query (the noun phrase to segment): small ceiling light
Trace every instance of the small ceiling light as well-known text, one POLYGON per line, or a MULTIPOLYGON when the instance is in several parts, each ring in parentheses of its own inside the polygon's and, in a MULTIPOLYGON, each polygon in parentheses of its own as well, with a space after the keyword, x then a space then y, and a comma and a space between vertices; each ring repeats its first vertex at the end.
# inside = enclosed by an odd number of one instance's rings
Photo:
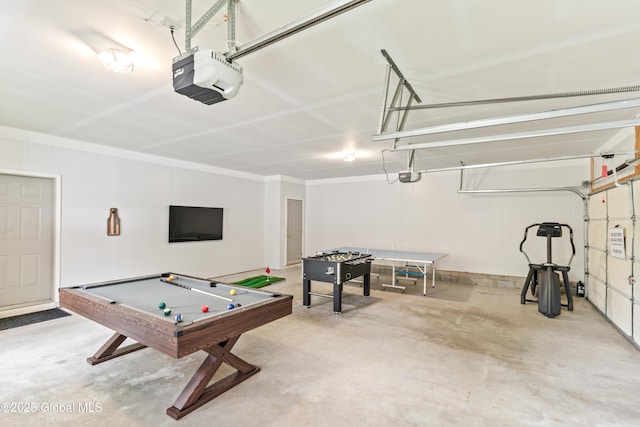
POLYGON ((133 59, 130 55, 125 53, 120 50, 112 48, 106 51, 104 51, 98 54, 98 59, 108 70, 119 73, 125 73, 132 72, 134 69, 133 59))
POLYGON ((346 153, 343 158, 345 162, 353 162, 356 158, 356 157, 355 153, 351 152, 350 153, 346 153))

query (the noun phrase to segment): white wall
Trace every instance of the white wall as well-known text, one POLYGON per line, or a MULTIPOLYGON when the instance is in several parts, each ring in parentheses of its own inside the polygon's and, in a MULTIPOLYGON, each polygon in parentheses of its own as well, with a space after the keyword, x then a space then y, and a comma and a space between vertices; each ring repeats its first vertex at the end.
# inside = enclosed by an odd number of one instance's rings
POLYGON ((172 271, 204 277, 218 276, 261 267, 264 261, 264 185, 262 177, 245 174, 227 175, 225 171, 177 161, 141 155, 13 129, 0 128, 0 171, 21 171, 27 173, 43 173, 61 177, 61 195, 60 282, 62 286, 172 271), (168 207, 172 204, 224 207, 224 236, 222 241, 168 243, 168 207), (110 207, 118 207, 123 234, 117 237, 106 236, 106 222, 110 207))
POLYGON ((280 177, 269 177, 265 183, 264 210, 265 221, 264 232, 264 240, 265 266, 272 268, 280 268, 281 260, 280 252, 282 252, 281 248, 280 225, 283 212, 281 201, 281 181, 280 177))
MULTIPOLYGON (((531 223, 547 221, 566 222, 575 229, 577 254, 572 266, 572 280, 583 279, 583 202, 572 193, 458 194, 459 172, 425 174, 419 183, 389 185, 384 175, 356 178, 312 181, 305 183, 286 177, 261 177, 112 149, 59 138, 0 127, 0 170, 12 170, 60 176, 62 212, 60 281, 63 286, 168 271, 176 271, 206 277, 216 276, 266 267, 284 268, 286 248, 286 198, 303 199, 305 216, 304 251, 307 256, 321 249, 349 245, 443 252, 448 254, 439 267, 446 270, 521 276, 527 273, 526 259, 518 251, 524 228, 531 223), (167 243, 168 208, 170 204, 216 206, 225 208, 224 240, 215 242, 167 243), (106 221, 110 207, 118 207, 122 222, 122 236, 106 237, 106 221)), ((589 177, 588 160, 472 171, 466 173, 464 188, 505 188, 577 186, 589 177)), ((559 264, 567 260, 566 251, 556 250, 554 258, 559 264)))
MULTIPOLYGON (((574 230, 577 255, 572 264, 571 280, 582 280, 584 254, 583 235, 584 204, 581 198, 570 192, 541 192, 506 194, 458 194, 460 172, 443 172, 423 175, 422 180, 411 184, 394 183, 390 185, 384 175, 357 179, 321 180, 308 183, 306 201, 306 233, 305 255, 311 255, 320 250, 340 246, 358 246, 446 253, 447 257, 438 265, 440 269, 466 272, 516 276, 526 276, 528 269, 527 261, 518 249, 526 227, 530 224, 549 221, 569 224, 574 230)), ((501 189, 579 186, 590 174, 588 161, 574 161, 477 170, 465 172, 464 189, 501 189)), ((544 238, 536 237, 533 228, 528 240, 543 244, 529 249, 533 255, 545 258, 544 238)), ((570 250, 568 245, 554 250, 554 261, 563 265, 569 260, 570 250)))

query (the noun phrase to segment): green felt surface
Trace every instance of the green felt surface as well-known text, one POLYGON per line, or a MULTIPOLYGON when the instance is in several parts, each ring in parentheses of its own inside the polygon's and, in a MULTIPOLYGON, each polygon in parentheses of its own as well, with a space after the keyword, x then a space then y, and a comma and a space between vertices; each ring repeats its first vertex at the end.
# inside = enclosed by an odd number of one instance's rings
POLYGON ((254 288, 260 288, 285 279, 283 278, 273 276, 259 275, 261 276, 256 276, 241 280, 242 281, 233 282, 233 284, 254 288))
POLYGON ((261 292, 221 283, 217 283, 215 287, 210 287, 210 281, 182 276, 174 275, 174 280, 168 282, 164 277, 154 276, 100 286, 87 286, 85 292, 105 299, 112 304, 123 304, 133 309, 175 324, 175 315, 181 314, 183 318, 182 322, 185 326, 191 322, 201 320, 229 311, 229 304, 240 304, 245 307, 271 297, 261 292), (202 305, 208 305, 208 311, 202 312, 202 305), (164 315, 164 309, 171 309, 170 315, 164 315), (161 302, 166 303, 163 309, 158 308, 161 302), (237 290, 236 296, 229 293, 233 289, 237 290))

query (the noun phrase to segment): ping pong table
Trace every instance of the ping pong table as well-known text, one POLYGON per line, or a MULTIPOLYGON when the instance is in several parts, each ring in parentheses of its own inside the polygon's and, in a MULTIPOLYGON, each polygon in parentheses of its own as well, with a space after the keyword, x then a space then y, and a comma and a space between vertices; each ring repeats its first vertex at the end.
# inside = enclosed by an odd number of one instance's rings
POLYGON ((357 247, 339 247, 322 252, 328 253, 333 252, 347 252, 365 254, 369 254, 374 260, 392 262, 392 284, 382 284, 383 289, 387 287, 401 289, 403 291, 407 288, 397 284, 398 278, 406 278, 416 273, 423 278, 423 295, 426 295, 427 283, 427 273, 431 269, 432 277, 432 287, 435 287, 435 263, 447 254, 411 251, 407 251, 376 249, 357 247), (404 270, 396 271, 396 263, 401 263, 404 270), (414 268, 418 271, 409 271, 408 268, 414 268))

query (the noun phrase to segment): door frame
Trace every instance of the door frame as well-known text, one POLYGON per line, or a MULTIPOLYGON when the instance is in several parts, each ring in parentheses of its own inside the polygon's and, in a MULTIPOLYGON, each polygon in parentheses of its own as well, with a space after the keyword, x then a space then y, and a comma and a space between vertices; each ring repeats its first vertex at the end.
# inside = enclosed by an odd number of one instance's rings
POLYGON ((292 200, 300 201, 301 205, 301 214, 302 218, 301 225, 301 258, 304 254, 304 250, 305 228, 304 226, 305 222, 305 211, 304 200, 300 198, 292 197, 285 197, 285 221, 284 230, 285 234, 284 245, 284 266, 288 267, 297 265, 301 263, 301 260, 297 262, 289 263, 287 257, 289 241, 287 234, 289 222, 288 212, 289 201, 292 200))
POLYGON ((61 175, 50 174, 0 168, 0 174, 24 177, 50 179, 53 185, 52 210, 53 214, 52 223, 53 234, 52 239, 51 263, 52 267, 52 292, 53 298, 50 302, 20 307, 12 309, 0 310, 0 318, 4 318, 24 314, 50 309, 58 307, 59 301, 58 290, 60 286, 60 253, 61 231, 61 175))

